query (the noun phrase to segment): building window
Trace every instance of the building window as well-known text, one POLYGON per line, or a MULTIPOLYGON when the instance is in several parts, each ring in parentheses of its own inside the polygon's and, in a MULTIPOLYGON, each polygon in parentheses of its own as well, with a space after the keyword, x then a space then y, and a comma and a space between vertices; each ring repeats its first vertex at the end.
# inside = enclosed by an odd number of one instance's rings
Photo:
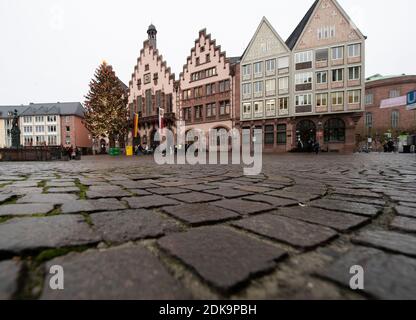
POLYGON ((324 126, 324 136, 325 142, 345 142, 345 123, 342 119, 334 118, 327 121, 324 126))
POLYGON ((251 117, 251 103, 243 103, 243 117, 246 118, 251 117))
POLYGON ((47 116, 47 122, 51 122, 49 123, 56 122, 57 121, 57 117, 55 116, 47 116))
POLYGON ((183 91, 183 99, 186 100, 191 99, 192 97, 192 93, 191 89, 190 89, 183 91))
POLYGON ((335 92, 333 93, 332 94, 332 105, 335 106, 340 106, 344 105, 344 92, 335 92))
POLYGON ((295 54, 295 63, 298 64, 302 63, 311 62, 312 60, 312 51, 306 51, 304 52, 300 52, 295 54))
POLYGON ((186 121, 190 121, 191 119, 191 108, 187 107, 189 108, 184 108, 182 109, 183 115, 183 119, 186 121))
POLYGON ((266 116, 268 117, 277 115, 276 114, 276 103, 275 99, 270 99, 272 100, 266 100, 266 116))
POLYGON ((286 124, 281 124, 277 126, 277 144, 282 144, 280 145, 286 144, 286 137, 287 133, 286 124))
POLYGON ((275 75, 276 64, 276 60, 275 59, 271 59, 266 61, 266 75, 275 75))
POLYGON ((254 97, 259 97, 263 96, 263 81, 257 81, 259 82, 254 82, 253 87, 254 85, 254 97))
POLYGON ((151 89, 149 89, 145 91, 146 113, 148 116, 151 115, 152 111, 152 93, 151 89))
POLYGON ((26 123, 32 123, 32 117, 30 116, 24 116, 23 118, 23 122, 26 123))
POLYGON ((344 47, 336 47, 331 49, 332 53, 332 60, 336 60, 343 59, 343 57, 344 47))
POLYGON ((263 116, 263 101, 256 101, 258 102, 254 102, 254 115, 258 117, 261 116, 263 116))
POLYGON ((274 145, 274 126, 272 125, 267 125, 265 126, 264 141, 265 145, 274 145))
POLYGON ((308 72, 306 73, 300 73, 295 75, 295 81, 296 85, 304 84, 308 84, 312 83, 312 72, 308 72))
POLYGON ((317 34, 318 40, 321 40, 333 38, 335 37, 335 26, 325 26, 317 29, 317 34))
POLYGON ((24 126, 23 128, 23 132, 26 133, 32 133, 33 131, 33 127, 31 126, 24 126))
POLYGON ((145 67, 145 71, 149 71, 150 69, 150 68, 149 64, 146 64, 145 67))
POLYGON ((166 97, 166 112, 168 113, 172 113, 173 109, 173 96, 172 94, 168 94, 166 97))
POLYGON ((368 93, 367 95, 366 93, 365 100, 365 104, 368 105, 372 105, 374 102, 374 95, 372 93, 368 93))
POLYGON ((137 111, 140 115, 143 111, 143 105, 142 96, 138 96, 140 97, 137 97, 137 107, 138 107, 137 111))
POLYGON ((348 91, 348 103, 351 104, 359 104, 361 100, 361 91, 359 90, 348 91))
POLYGON ((206 63, 207 63, 211 62, 210 55, 211 54, 206 54, 206 60, 205 58, 206 63))
MULTIPOLYGON (((65 118, 65 122, 68 123, 70 122, 71 118, 70 116, 66 116, 65 118)), ((42 118, 43 118, 43 117, 42 116, 42 118)), ((42 119, 42 121, 43 121, 43 120, 42 119)))
POLYGON ((206 107, 206 112, 207 117, 216 117, 216 104, 214 103, 210 103, 212 104, 207 104, 206 107))
POLYGON ((246 83, 242 85, 242 89, 243 99, 247 99, 251 98, 251 83, 246 83))
POLYGON ((230 80, 224 80, 219 83, 219 91, 220 93, 225 92, 230 90, 230 80))
POLYGON ((207 69, 197 72, 191 74, 191 81, 196 81, 211 77, 215 76, 217 75, 217 71, 216 67, 211 68, 207 69))
POLYGON ((44 126, 35 126, 35 129, 36 133, 44 133, 45 129, 44 131, 44 126))
POLYGON ((279 70, 289 68, 289 57, 280 57, 282 58, 278 58, 278 68, 279 70))
POLYGON ((70 132, 71 130, 70 126, 66 126, 66 132, 70 132))
POLYGON ((287 77, 282 77, 284 78, 279 78, 279 94, 284 94, 288 93, 289 83, 289 78, 287 77))
POLYGON ((288 108, 289 104, 289 98, 287 97, 282 97, 284 98, 279 98, 279 115, 285 115, 289 114, 288 108))
POLYGON ((327 83, 327 79, 328 73, 327 71, 322 71, 324 72, 318 72, 316 73, 317 79, 317 84, 325 84, 327 83))
POLYGON ((326 93, 322 93, 324 94, 317 94, 316 97, 316 106, 319 107, 326 107, 328 105, 327 102, 328 98, 328 94, 326 93))
POLYGON ((157 91, 156 92, 156 104, 157 108, 158 108, 162 107, 161 102, 161 91, 159 90, 157 91))
POLYGON ((361 56, 361 44, 353 44, 348 46, 348 57, 353 58, 353 57, 357 57, 361 56))
POLYGON ((357 67, 351 67, 347 70, 349 70, 349 80, 359 80, 361 76, 361 69, 358 65, 357 67))
POLYGON ((257 77, 262 77, 263 75, 263 62, 258 62, 254 64, 254 75, 257 79, 257 77))
POLYGON ((390 90, 389 94, 389 98, 395 98, 400 96, 400 90, 398 89, 393 89, 395 90, 390 90))
POLYGON ((276 79, 269 79, 271 80, 266 80, 265 84, 266 86, 266 96, 272 96, 276 94, 276 79))
POLYGON ((56 146, 57 144, 57 136, 48 136, 48 145, 51 146, 56 146))
POLYGON ((397 129, 399 126, 399 111, 393 111, 391 115, 391 121, 392 127, 393 129, 397 129))
POLYGON ((48 126, 48 131, 49 133, 53 133, 57 132, 57 127, 54 125, 50 125, 52 126, 48 126))
POLYGON ((42 116, 36 116, 35 118, 35 122, 39 123, 44 122, 44 117, 42 116))
POLYGON ((316 51, 315 55, 315 59, 317 62, 321 62, 328 61, 328 49, 320 49, 316 51))
POLYGON ((203 87, 201 86, 202 87, 198 87, 194 88, 194 98, 198 98, 203 97, 203 87))
POLYGON ((297 95, 295 98, 295 105, 298 106, 308 106, 312 104, 311 99, 312 101, 312 95, 310 94, 305 94, 303 95, 297 95))
POLYGON ((203 119, 202 118, 202 106, 195 106, 194 109, 194 114, 195 120, 203 119))
POLYGON ((372 113, 366 113, 365 120, 365 124, 367 128, 372 128, 373 126, 373 117, 372 113))
POLYGON ((251 78, 251 65, 244 65, 242 69, 243 79, 246 80, 251 78))
POLYGON ((344 69, 335 69, 337 70, 332 70, 332 81, 335 82, 342 82, 343 80, 343 75, 344 69))
POLYGON ((229 115, 230 113, 230 101, 226 100, 228 101, 221 101, 220 104, 220 115, 229 115))
POLYGON ((212 95, 214 95, 216 92, 216 87, 215 83, 210 84, 206 85, 206 94, 207 96, 212 95))

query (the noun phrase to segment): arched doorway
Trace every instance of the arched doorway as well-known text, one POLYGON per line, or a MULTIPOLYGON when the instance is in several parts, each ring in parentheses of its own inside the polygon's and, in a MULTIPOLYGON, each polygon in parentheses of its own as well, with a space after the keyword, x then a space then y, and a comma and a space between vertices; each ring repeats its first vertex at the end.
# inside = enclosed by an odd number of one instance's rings
POLYGON ((314 122, 310 120, 302 120, 297 124, 296 129, 297 147, 298 151, 305 152, 310 152, 313 150, 313 146, 316 141, 316 135, 317 131, 316 126, 314 122))

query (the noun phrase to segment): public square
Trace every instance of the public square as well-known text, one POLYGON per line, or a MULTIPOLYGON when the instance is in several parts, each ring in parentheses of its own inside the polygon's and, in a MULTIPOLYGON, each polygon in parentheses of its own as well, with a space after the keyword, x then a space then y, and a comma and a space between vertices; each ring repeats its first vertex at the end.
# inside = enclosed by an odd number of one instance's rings
POLYGON ((157 166, 152 157, 84 157, 81 161, 30 163, 0 163, 0 299, 413 299, 416 295, 416 172, 415 155, 381 154, 372 153, 348 155, 322 154, 264 155, 262 175, 244 177, 242 167, 233 165, 223 166, 157 166), (365 290, 350 290, 350 268, 355 265, 362 266, 365 273, 365 290), (50 285, 50 267, 58 265, 64 269, 64 290, 51 290, 50 285))

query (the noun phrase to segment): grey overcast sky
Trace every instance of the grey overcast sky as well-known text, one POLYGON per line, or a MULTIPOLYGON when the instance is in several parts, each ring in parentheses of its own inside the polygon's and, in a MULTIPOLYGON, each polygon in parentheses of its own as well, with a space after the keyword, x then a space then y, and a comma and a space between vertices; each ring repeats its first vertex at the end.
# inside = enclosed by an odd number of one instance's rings
MULTIPOLYGON (((158 49, 176 75, 180 72, 200 29, 207 28, 228 56, 240 56, 248 44, 262 17, 266 16, 283 39, 287 38, 312 4, 314 0, 256 0, 250 4, 243 0, 213 0, 209 2, 197 0, 157 0, 150 1, 123 0, 0 0, 0 105, 48 102, 83 101, 88 89, 88 84, 95 70, 103 59, 112 64, 118 76, 127 85, 143 42, 147 38, 146 29, 152 21, 158 29, 158 49)), ((338 0, 363 33, 368 36, 366 70, 367 77, 376 73, 387 74, 416 74, 416 47, 413 21, 416 10, 416 0, 338 0)))

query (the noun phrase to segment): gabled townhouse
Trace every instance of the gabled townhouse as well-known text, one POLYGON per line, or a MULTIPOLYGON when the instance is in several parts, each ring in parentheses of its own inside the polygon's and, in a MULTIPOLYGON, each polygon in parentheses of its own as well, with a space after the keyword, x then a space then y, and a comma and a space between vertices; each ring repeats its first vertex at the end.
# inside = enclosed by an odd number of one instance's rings
POLYGON ((286 42, 284 43, 268 21, 264 18, 244 54, 241 63, 241 129, 264 129, 264 146, 266 151, 290 151, 298 149, 307 150, 314 142, 319 142, 322 149, 328 151, 352 152, 355 147, 355 128, 364 111, 365 77, 365 38, 336 0, 316 0, 286 42))
POLYGON ((154 25, 150 25, 147 31, 148 35, 148 39, 144 42, 128 87, 128 106, 130 111, 131 123, 133 128, 134 118, 138 114, 138 133, 136 137, 130 136, 129 141, 132 141, 134 146, 155 146, 155 135, 159 127, 159 114, 163 115, 163 126, 172 129, 175 133, 175 127, 177 103, 177 85, 175 81, 175 76, 167 65, 157 48, 157 31, 154 25))
POLYGON ((239 104, 240 97, 239 92, 240 87, 239 82, 239 57, 235 58, 228 58, 226 55, 211 37, 205 29, 200 31, 189 56, 188 56, 179 80, 180 96, 180 119, 185 122, 185 132, 194 129, 202 130, 205 134, 209 145, 216 145, 220 143, 219 139, 215 138, 215 141, 208 141, 208 136, 211 129, 224 129, 228 132, 235 127, 240 117, 239 104))
POLYGON ((288 125, 287 119, 290 115, 289 106, 291 102, 291 52, 285 43, 265 17, 263 18, 241 59, 240 77, 241 87, 240 95, 241 99, 241 110, 240 129, 247 130, 262 129, 264 133, 264 146, 266 151, 279 151, 284 152, 290 150, 287 146, 288 135, 291 129, 288 125))

